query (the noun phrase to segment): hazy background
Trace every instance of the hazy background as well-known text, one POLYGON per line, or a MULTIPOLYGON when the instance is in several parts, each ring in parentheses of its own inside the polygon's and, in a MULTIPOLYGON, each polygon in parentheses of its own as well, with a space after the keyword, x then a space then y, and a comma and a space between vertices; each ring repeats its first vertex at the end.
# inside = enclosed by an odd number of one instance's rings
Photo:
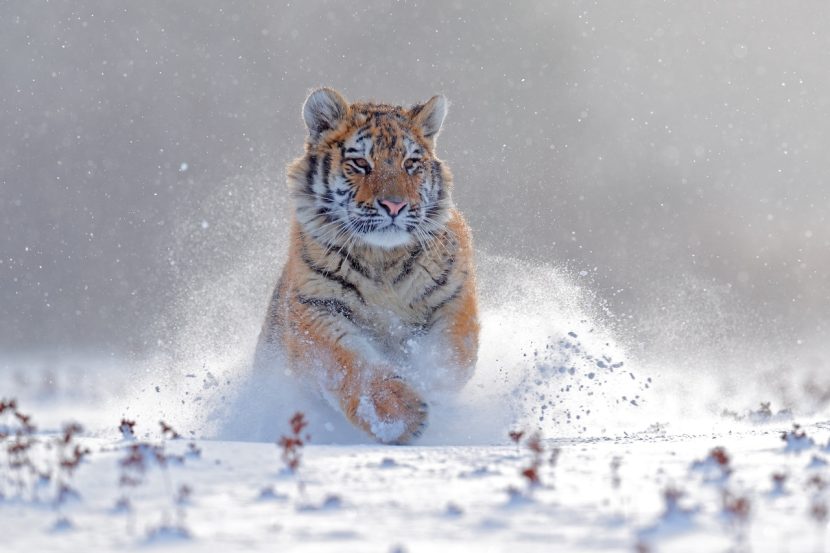
POLYGON ((830 7, 824 2, 558 2, 402 1, 273 3, 217 1, 215 2, 0 1, 0 351, 84 351, 147 354, 198 318, 217 318, 213 342, 237 341, 233 313, 221 308, 237 300, 258 317, 280 266, 287 211, 283 166, 301 152, 304 134, 299 107, 310 88, 324 84, 338 88, 349 98, 412 103, 442 92, 453 102, 438 148, 455 173, 455 199, 473 226, 479 250, 563 266, 610 308, 609 323, 642 348, 779 344, 784 348, 817 348, 827 342, 830 307, 830 33, 830 7))

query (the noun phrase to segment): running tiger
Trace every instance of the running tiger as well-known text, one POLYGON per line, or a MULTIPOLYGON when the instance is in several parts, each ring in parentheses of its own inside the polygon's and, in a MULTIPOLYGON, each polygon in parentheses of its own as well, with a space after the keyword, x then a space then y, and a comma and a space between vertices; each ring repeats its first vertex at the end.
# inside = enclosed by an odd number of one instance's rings
POLYGON ((286 173, 295 206, 288 257, 270 302, 257 347, 258 364, 282 352, 293 375, 312 384, 354 424, 382 443, 404 444, 421 435, 428 417, 427 391, 458 390, 471 378, 477 356, 479 328, 470 230, 451 199, 452 178, 447 166, 435 156, 435 142, 447 112, 447 100, 441 95, 410 108, 372 103, 349 103, 337 91, 323 87, 309 95, 301 111, 308 131, 304 155, 290 164, 286 173))

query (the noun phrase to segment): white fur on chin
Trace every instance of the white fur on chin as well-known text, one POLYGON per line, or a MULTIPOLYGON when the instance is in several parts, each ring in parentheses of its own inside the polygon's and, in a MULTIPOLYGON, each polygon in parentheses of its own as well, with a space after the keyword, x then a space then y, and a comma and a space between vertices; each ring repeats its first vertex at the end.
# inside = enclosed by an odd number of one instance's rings
POLYGON ((412 240, 412 235, 404 230, 384 230, 371 232, 360 235, 361 239, 369 245, 379 247, 385 249, 392 249, 406 245, 412 240))

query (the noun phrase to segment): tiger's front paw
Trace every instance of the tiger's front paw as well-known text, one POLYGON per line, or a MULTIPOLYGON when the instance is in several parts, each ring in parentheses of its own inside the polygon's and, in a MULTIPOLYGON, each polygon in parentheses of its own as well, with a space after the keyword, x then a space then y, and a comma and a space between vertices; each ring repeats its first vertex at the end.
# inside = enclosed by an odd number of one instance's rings
POLYGON ((399 377, 387 377, 373 381, 360 399, 356 414, 365 429, 381 442, 389 444, 404 444, 420 436, 426 426, 428 406, 414 389, 399 377))

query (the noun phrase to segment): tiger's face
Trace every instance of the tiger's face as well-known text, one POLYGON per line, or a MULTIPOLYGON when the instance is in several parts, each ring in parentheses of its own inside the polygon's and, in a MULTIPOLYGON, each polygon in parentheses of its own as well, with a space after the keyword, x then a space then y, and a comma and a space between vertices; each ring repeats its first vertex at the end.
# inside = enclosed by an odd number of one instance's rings
POLYGON ((441 95, 410 109, 380 104, 362 103, 348 104, 339 93, 330 89, 320 89, 310 94, 302 110, 309 132, 306 155, 291 167, 289 174, 293 181, 298 216, 306 231, 328 246, 362 245, 385 249, 398 248, 418 242, 424 244, 444 228, 449 208, 449 172, 434 155, 435 140, 446 114, 446 101, 441 95))

